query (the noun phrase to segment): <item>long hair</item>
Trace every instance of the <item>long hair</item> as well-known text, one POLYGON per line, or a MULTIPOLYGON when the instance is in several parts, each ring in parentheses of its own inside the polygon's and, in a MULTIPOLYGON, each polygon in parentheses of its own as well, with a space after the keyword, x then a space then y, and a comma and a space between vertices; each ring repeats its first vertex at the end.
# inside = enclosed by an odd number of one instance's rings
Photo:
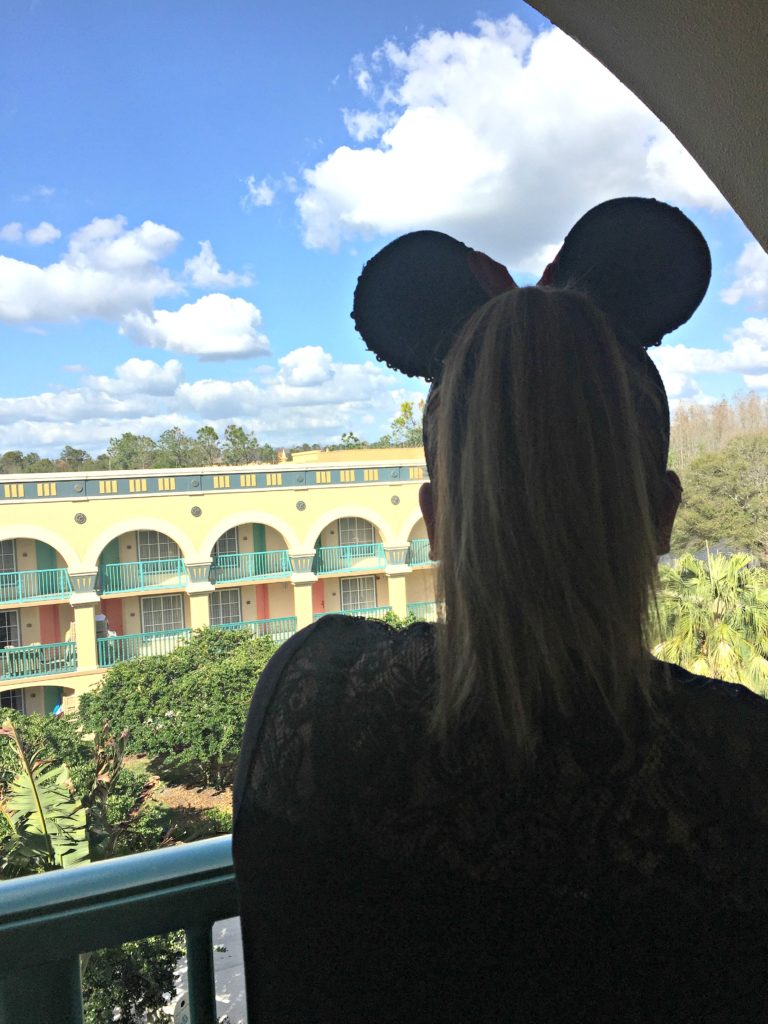
POLYGON ((625 354, 605 319, 585 296, 569 291, 529 288, 508 292, 487 303, 466 325, 450 351, 428 418, 428 458, 436 491, 436 556, 440 563, 438 587, 446 609, 446 625, 438 630, 439 685, 432 726, 444 739, 469 711, 483 710, 503 741, 513 763, 521 766, 532 757, 552 716, 569 716, 582 707, 604 710, 625 735, 634 710, 649 702, 650 674, 646 627, 656 571, 656 514, 667 456, 663 425, 665 402, 645 365, 646 353, 625 354))

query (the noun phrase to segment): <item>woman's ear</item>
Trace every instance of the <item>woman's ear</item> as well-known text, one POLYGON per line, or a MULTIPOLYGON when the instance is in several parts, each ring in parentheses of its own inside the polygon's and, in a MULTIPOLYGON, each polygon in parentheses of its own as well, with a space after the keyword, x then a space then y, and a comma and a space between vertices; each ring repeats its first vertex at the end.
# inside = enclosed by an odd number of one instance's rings
POLYGON ((425 522, 427 533, 430 543, 430 556, 434 561, 437 557, 435 546, 435 521, 434 498, 433 487, 431 483, 427 482, 421 485, 419 492, 419 502, 422 514, 425 522))
POLYGON ((662 505, 659 516, 658 537, 658 554, 663 555, 669 553, 671 542, 671 536, 677 512, 681 502, 683 490, 679 477, 673 470, 667 470, 665 476, 665 486, 663 492, 662 505))

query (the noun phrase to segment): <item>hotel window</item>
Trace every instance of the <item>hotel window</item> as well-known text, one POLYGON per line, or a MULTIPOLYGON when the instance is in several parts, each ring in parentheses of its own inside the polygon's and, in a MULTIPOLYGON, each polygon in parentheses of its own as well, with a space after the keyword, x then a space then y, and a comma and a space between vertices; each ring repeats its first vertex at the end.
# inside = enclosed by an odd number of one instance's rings
POLYGON ((375 528, 373 524, 364 519, 356 517, 340 518, 338 524, 339 545, 375 544, 375 528))
POLYGON ((17 567, 16 560, 16 549, 14 540, 5 540, 0 542, 0 572, 15 572, 17 567))
POLYGON ((138 561, 150 561, 180 558, 180 552, 176 543, 166 536, 156 531, 139 530, 137 533, 138 561))
POLYGON ((19 613, 15 610, 0 612, 0 648, 11 647, 19 646, 20 636, 19 613))
POLYGON ((241 622, 241 596, 239 588, 220 590, 209 595, 209 608, 210 622, 212 626, 238 622, 241 622))
POLYGON ((376 597, 376 576, 363 576, 365 577, 341 578, 341 611, 353 611, 377 606, 376 597))
POLYGON ((227 531, 221 535, 215 544, 212 552, 213 556, 231 554, 237 554, 239 550, 238 545, 238 530, 236 527, 227 531))
POLYGON ((23 713, 25 709, 24 706, 24 690, 20 688, 0 692, 0 708, 9 709, 23 713))
POLYGON ((141 613, 142 631, 152 633, 174 630, 184 628, 183 601, 181 594, 141 598, 141 613))

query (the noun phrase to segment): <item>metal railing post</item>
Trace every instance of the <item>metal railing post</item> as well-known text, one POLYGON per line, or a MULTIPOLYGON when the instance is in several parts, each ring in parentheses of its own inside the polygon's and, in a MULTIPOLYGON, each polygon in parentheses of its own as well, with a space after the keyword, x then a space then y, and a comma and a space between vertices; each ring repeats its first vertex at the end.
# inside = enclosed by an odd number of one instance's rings
POLYGON ((194 926, 186 930, 187 962, 188 967, 187 984, 191 1024, 217 1024, 212 934, 212 926, 194 926))
POLYGON ((79 956, 75 955, 66 959, 43 963, 28 967, 15 968, 12 972, 0 974, 0 1024, 82 1024, 83 1016, 80 963, 79 956))

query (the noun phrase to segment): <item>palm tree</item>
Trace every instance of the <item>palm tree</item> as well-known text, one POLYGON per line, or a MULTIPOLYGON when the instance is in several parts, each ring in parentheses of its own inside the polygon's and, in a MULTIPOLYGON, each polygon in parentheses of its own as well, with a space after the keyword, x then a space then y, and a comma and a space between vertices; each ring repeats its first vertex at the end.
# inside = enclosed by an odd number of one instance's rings
POLYGON ((753 566, 753 559, 749 554, 713 555, 707 550, 706 562, 686 553, 674 564, 660 566, 660 584, 658 594, 658 642, 652 650, 655 656, 678 664, 694 673, 744 684, 768 696, 768 572, 753 566))

